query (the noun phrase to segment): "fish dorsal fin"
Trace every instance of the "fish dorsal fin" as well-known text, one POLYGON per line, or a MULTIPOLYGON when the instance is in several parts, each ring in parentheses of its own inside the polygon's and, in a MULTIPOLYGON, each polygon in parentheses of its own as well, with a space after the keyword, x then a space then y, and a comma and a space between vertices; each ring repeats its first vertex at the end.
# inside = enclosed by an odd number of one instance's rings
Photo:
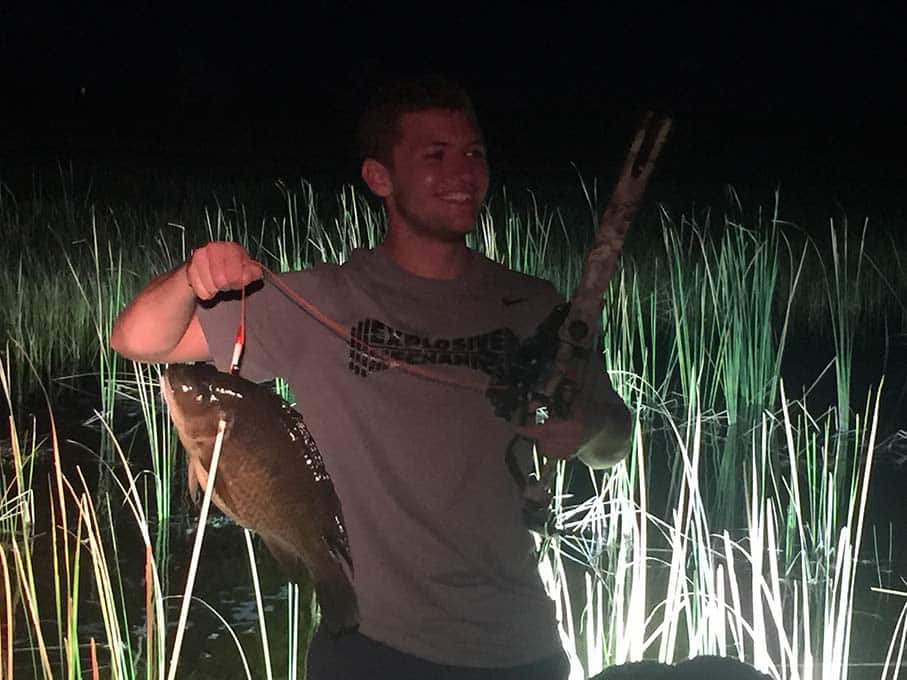
MULTIPOLYGON (((333 559, 340 564, 345 566, 349 573, 348 575, 352 576, 353 570, 353 566, 349 543, 345 533, 337 535, 325 535, 324 540, 328 547, 329 552, 333 559)), ((343 526, 338 520, 338 526, 343 526)))

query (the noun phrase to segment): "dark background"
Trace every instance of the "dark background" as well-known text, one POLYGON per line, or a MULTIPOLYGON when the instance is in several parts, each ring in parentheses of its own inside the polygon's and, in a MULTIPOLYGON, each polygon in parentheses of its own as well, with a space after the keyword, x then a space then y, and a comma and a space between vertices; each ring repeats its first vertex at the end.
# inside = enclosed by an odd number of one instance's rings
POLYGON ((835 9, 831 3, 803 8, 760 4, 436 2, 416 4, 338 2, 260 3, 4 3, 0 12, 0 176, 7 183, 38 165, 72 159, 80 167, 126 167, 271 178, 290 174, 349 182, 356 181, 355 121, 370 92, 384 77, 438 71, 462 82, 472 93, 487 136, 496 181, 522 179, 555 188, 579 172, 611 180, 641 111, 656 105, 676 114, 676 126, 658 168, 659 183, 682 202, 712 197, 725 182, 741 188, 744 200, 765 202, 777 185, 789 202, 864 217, 903 221, 907 52, 902 46, 905 13, 894 3, 835 9))

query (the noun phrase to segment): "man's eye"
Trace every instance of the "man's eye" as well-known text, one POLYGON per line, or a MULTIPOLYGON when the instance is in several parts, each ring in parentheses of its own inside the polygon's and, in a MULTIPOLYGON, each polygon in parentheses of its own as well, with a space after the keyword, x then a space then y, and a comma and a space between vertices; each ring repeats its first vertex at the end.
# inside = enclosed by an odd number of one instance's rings
POLYGON ((480 148, 470 150, 467 154, 470 158, 481 159, 485 159, 486 155, 485 149, 480 148))

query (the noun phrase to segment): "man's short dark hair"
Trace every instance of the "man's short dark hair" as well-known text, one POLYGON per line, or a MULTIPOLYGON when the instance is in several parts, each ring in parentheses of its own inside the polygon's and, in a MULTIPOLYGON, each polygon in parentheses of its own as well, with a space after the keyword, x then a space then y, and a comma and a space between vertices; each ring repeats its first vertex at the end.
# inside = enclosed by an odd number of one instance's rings
POLYGON ((434 109, 440 109, 464 112, 478 124, 471 99, 462 87, 440 76, 432 75, 418 78, 396 80, 385 83, 369 102, 359 121, 358 131, 360 160, 372 158, 390 167, 392 161, 392 151, 400 136, 399 120, 405 114, 434 109))

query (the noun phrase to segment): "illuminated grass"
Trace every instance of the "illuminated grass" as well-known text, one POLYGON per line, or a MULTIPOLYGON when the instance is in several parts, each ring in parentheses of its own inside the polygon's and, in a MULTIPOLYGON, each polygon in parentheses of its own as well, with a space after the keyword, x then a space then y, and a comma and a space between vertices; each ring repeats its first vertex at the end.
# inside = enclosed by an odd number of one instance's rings
MULTIPOLYGON (((183 261, 191 249, 210 239, 235 238, 275 271, 304 267, 318 261, 344 261, 353 247, 376 245, 384 229, 380 212, 359 192, 345 186, 332 200, 322 199, 308 183, 258 187, 238 186, 230 200, 217 200, 217 194, 203 186, 174 189, 163 183, 142 188, 141 196, 185 192, 190 198, 166 212, 169 206, 116 201, 110 206, 99 202, 89 183, 64 170, 55 192, 42 185, 28 200, 0 200, 0 329, 28 352, 47 380, 92 371, 115 372, 123 369, 105 357, 97 336, 112 320, 110 316, 147 281, 183 261)), ((721 277, 757 277, 752 292, 791 288, 785 270, 773 277, 771 256, 808 252, 802 263, 799 292, 788 307, 782 296, 760 315, 770 314, 776 323, 789 314, 790 331, 829 338, 840 323, 856 331, 856 339, 887 327, 893 334, 907 325, 907 292, 903 248, 896 239, 886 240, 880 225, 869 225, 858 249, 845 250, 847 223, 834 226, 834 239, 813 240, 802 229, 783 223, 777 195, 771 213, 743 217, 735 207, 723 221, 699 210, 667 221, 635 224, 626 249, 644 302, 651 297, 659 302, 659 331, 673 335, 676 331, 666 303, 672 294, 696 304, 709 303, 723 291, 721 277), (757 243, 763 263, 751 268, 733 258, 737 244, 723 233, 730 227, 740 240, 748 230, 757 242, 764 231, 777 233, 777 242, 757 243), (826 280, 834 297, 838 283, 851 287, 842 318, 828 316, 826 280), (718 245, 719 269, 702 270, 688 264, 718 245), (848 279, 837 279, 831 261, 851 272, 848 279), (672 260, 679 265, 679 280, 669 270, 672 260), (700 244, 690 236, 698 232, 700 244)), ((505 192, 491 198, 472 243, 508 267, 549 278, 566 295, 576 281, 582 252, 591 240, 595 222, 592 209, 586 222, 537 204, 531 195, 515 200, 505 192)), ((34 378, 26 370, 13 371, 15 396, 34 391, 34 378)), ((690 341, 721 342, 722 337, 698 336, 711 329, 689 325, 690 341)), ((586 189, 590 204, 597 199, 586 189)))
MULTIPOLYGON (((795 433, 791 405, 784 399, 781 419, 765 417, 749 443, 751 453, 746 474, 745 525, 736 531, 714 529, 699 489, 704 443, 695 404, 683 422, 669 422, 672 446, 682 460, 683 475, 677 497, 664 517, 655 516, 648 510, 646 476, 647 441, 638 421, 631 459, 598 479, 598 494, 579 503, 566 503, 560 519, 567 535, 544 555, 542 569, 548 587, 559 603, 566 646, 576 652, 573 677, 582 678, 580 664, 591 675, 608 665, 648 658, 670 663, 691 655, 708 654, 736 657, 777 678, 846 678, 859 547, 861 543, 880 400, 877 393, 870 401, 853 439, 852 459, 859 465, 858 483, 847 503, 847 515, 835 518, 825 515, 822 527, 815 527, 806 513, 794 510, 795 546, 791 560, 782 547, 789 508, 802 506, 802 483, 809 460, 825 457, 823 452, 804 458, 802 446, 816 447, 826 423, 814 423, 810 433, 795 433), (784 474, 773 467, 770 445, 777 434, 782 436, 791 468, 784 474), (585 565, 584 586, 579 589, 565 575, 578 564, 585 565)), ((830 468, 820 465, 818 474, 832 475, 830 468)), ((834 485, 826 485, 825 493, 834 494, 834 485)), ((832 505, 833 497, 818 499, 832 505)))

